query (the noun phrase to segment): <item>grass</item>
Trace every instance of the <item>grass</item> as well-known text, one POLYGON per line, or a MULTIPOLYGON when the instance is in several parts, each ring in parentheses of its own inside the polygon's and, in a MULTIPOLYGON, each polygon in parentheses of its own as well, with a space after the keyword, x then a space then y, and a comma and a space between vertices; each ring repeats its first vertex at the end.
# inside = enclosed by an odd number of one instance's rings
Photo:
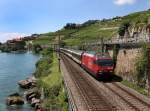
MULTIPOLYGON (((67 111, 68 107, 66 92, 65 93, 63 81, 61 76, 61 72, 60 74, 58 64, 58 59, 56 53, 53 52, 53 55, 51 55, 52 63, 48 65, 46 60, 44 63, 49 66, 49 68, 45 68, 47 66, 42 67, 46 69, 43 70, 45 71, 41 72, 41 73, 49 71, 50 70, 49 74, 41 74, 41 76, 39 76, 39 83, 38 83, 41 89, 42 87, 44 90, 45 99, 44 100, 43 105, 47 111, 48 110, 63 111, 67 111), (45 76, 46 75, 48 76, 45 76)), ((42 63, 42 64, 39 65, 39 66, 43 64, 43 61, 42 63)))
POLYGON ((141 94, 149 98, 150 98, 150 92, 145 91, 145 89, 140 87, 140 86, 137 85, 130 82, 126 80, 123 80, 121 83, 135 90, 141 94))
MULTIPOLYGON (((106 28, 105 30, 103 26, 102 28, 102 25, 98 23, 94 23, 96 24, 92 24, 91 26, 86 26, 88 27, 81 28, 77 30, 74 29, 72 30, 75 31, 69 34, 65 33, 64 38, 62 40, 68 45, 78 45, 88 41, 100 39, 102 37, 106 39, 110 39, 111 37, 116 35, 117 34, 117 30, 116 28, 108 29, 106 28)), ((68 32, 68 30, 67 28, 66 32, 68 32)), ((65 31, 65 30, 63 30, 63 34, 65 31)), ((69 29, 71 31, 72 29, 69 29)), ((62 34, 61 31, 60 33, 62 34)))
POLYGON ((50 87, 55 86, 53 85, 60 84, 62 82, 61 75, 59 71, 58 64, 58 60, 55 53, 53 55, 53 61, 51 65, 52 65, 51 68, 51 75, 50 73, 47 77, 43 77, 42 79, 44 83, 45 83, 50 87))
POLYGON ((50 44, 50 43, 53 39, 55 36, 50 35, 46 35, 42 34, 44 35, 40 35, 40 37, 34 40, 33 43, 34 44, 45 45, 50 44))
POLYGON ((54 32, 50 32, 45 34, 42 34, 38 39, 34 41, 34 43, 41 44, 50 44, 54 42, 56 37, 59 35, 63 36, 62 41, 63 41, 68 45, 79 45, 83 43, 84 42, 88 42, 92 40, 96 40, 101 38, 102 37, 106 39, 109 39, 117 35, 118 33, 118 29, 115 28, 118 27, 122 24, 122 23, 126 21, 130 21, 133 26, 138 27, 143 27, 147 26, 148 22, 148 18, 150 17, 150 10, 146 10, 146 11, 137 12, 129 14, 118 19, 113 19, 97 20, 94 23, 86 25, 86 26, 75 29, 62 29, 58 31, 54 32), (113 29, 108 29, 111 27, 113 29))

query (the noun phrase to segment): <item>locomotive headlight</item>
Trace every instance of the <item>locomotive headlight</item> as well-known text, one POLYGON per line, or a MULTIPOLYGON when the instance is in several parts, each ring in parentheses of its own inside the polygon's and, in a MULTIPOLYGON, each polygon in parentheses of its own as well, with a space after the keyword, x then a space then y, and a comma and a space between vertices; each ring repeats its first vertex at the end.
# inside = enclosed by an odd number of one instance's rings
POLYGON ((103 71, 99 71, 99 73, 103 73, 103 71))

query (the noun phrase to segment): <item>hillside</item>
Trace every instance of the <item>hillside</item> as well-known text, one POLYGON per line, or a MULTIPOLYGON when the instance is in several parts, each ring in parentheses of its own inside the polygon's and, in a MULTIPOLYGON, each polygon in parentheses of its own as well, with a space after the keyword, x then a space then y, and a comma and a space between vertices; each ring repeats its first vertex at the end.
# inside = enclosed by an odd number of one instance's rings
POLYGON ((56 43, 58 35, 62 36, 61 37, 61 40, 67 44, 68 45, 74 45, 81 44, 88 41, 92 40, 96 40, 101 38, 102 37, 105 39, 109 39, 118 35, 119 28, 123 23, 128 22, 130 23, 130 27, 128 28, 137 27, 146 27, 150 28, 150 8, 149 10, 138 12, 132 13, 128 15, 121 17, 116 16, 116 17, 110 19, 96 20, 90 20, 84 23, 77 27, 66 28, 62 28, 61 30, 54 32, 47 33, 45 34, 41 34, 41 35, 38 39, 33 42, 36 44, 47 44, 56 43))

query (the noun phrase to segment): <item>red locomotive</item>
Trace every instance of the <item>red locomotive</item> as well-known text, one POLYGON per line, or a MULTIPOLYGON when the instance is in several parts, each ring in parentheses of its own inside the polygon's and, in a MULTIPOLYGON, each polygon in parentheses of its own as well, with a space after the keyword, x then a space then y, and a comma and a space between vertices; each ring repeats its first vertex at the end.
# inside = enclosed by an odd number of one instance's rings
POLYGON ((102 75, 111 75, 113 73, 114 69, 114 63, 112 59, 109 55, 110 54, 102 53, 97 53, 93 51, 87 52, 78 51, 74 50, 65 49, 61 49, 61 52, 65 53, 67 55, 71 58, 76 62, 79 64, 81 64, 81 66, 93 75, 98 78, 102 75))
POLYGON ((107 54, 106 53, 102 53, 88 52, 89 53, 85 52, 82 54, 81 64, 83 68, 84 67, 85 69, 96 77, 101 77, 99 76, 104 74, 107 75, 111 75, 109 74, 113 73, 114 67, 113 61, 111 57, 107 54))

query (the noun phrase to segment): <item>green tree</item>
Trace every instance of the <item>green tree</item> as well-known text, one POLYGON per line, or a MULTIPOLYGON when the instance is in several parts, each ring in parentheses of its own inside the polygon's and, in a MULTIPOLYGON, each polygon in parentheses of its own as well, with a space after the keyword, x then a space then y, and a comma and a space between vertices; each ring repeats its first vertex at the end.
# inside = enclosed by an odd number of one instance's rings
POLYGON ((129 27, 131 25, 129 21, 126 21, 122 23, 119 28, 118 32, 120 36, 124 36, 125 32, 129 27))
POLYGON ((138 57, 138 60, 136 64, 136 68, 137 74, 138 85, 139 85, 143 87, 145 86, 147 80, 148 82, 150 87, 150 44, 144 44, 142 48, 142 55, 139 59, 138 57))

